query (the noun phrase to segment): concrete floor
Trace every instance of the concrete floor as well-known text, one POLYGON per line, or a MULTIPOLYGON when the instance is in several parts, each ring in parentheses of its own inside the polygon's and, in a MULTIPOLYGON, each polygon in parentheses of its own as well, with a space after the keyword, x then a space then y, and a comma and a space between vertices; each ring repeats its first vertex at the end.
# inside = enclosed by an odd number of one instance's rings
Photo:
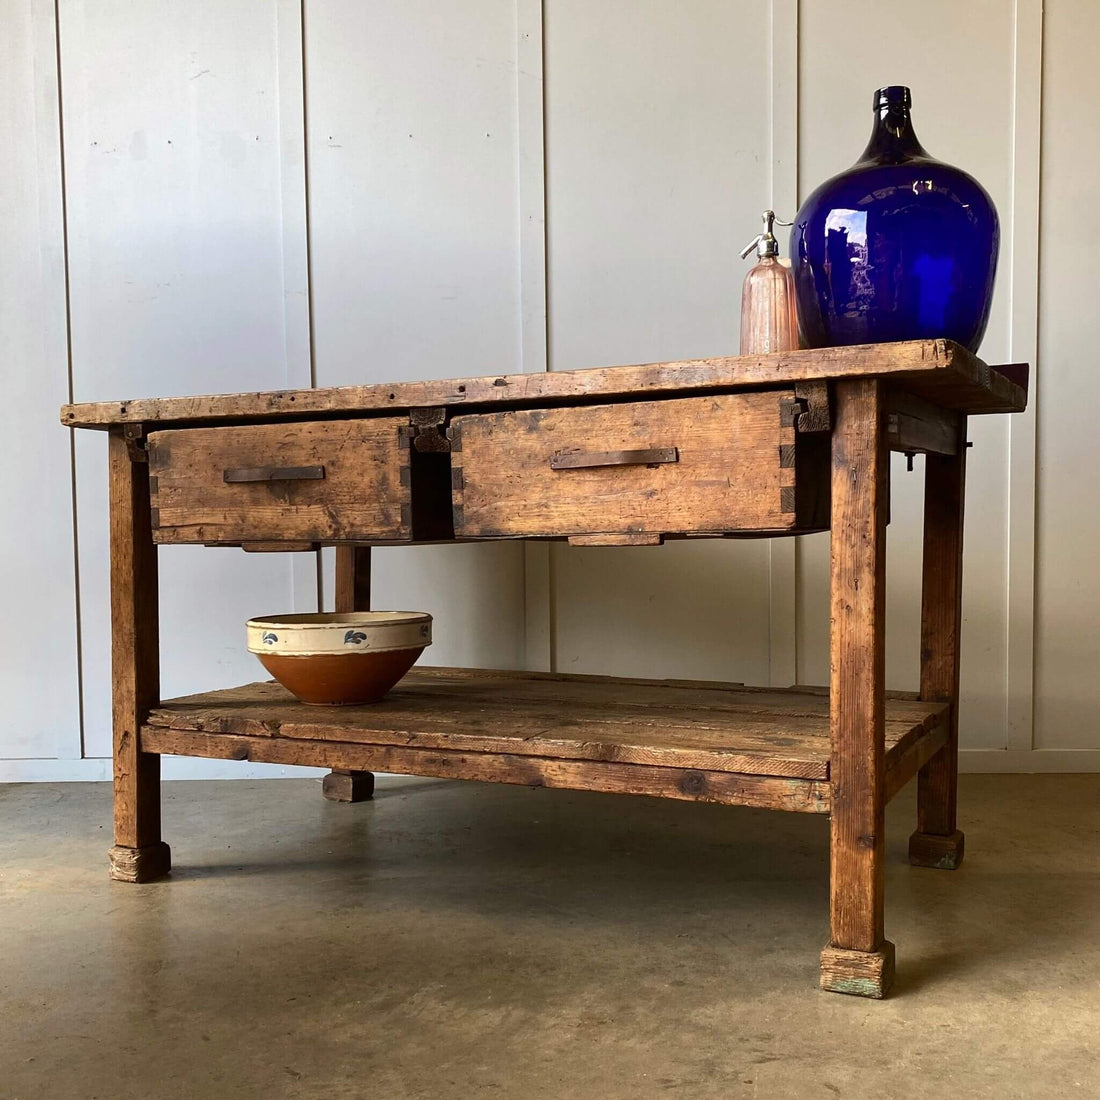
POLYGON ((111 799, 107 785, 0 786, 0 1100, 213 1098, 597 1097, 933 1098, 1100 1097, 1100 776, 963 777, 961 796, 968 860, 958 873, 911 869, 904 845, 914 819, 910 788, 888 812, 887 933, 897 944, 898 980, 891 1000, 872 1002, 817 991, 817 955, 827 936, 827 819, 617 796, 412 779, 383 779, 374 803, 354 806, 325 803, 315 780, 166 784, 165 831, 178 865, 169 881, 142 886, 113 883, 105 876, 111 799))

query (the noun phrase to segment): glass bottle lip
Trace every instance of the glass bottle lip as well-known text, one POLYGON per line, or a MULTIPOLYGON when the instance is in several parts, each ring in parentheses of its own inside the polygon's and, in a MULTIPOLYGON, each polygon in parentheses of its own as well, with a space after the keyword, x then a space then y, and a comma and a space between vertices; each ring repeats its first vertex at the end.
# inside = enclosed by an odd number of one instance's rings
POLYGON ((909 109, 912 105, 912 98, 910 89, 906 86, 885 86, 876 90, 873 97, 873 110, 878 111, 884 108, 901 109, 909 109))

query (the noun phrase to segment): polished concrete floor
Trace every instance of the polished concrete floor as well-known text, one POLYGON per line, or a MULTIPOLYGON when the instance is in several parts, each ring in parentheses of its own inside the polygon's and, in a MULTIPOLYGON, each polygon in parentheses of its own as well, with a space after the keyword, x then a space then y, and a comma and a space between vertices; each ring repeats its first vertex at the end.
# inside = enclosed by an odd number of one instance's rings
POLYGON ((890 1000, 873 1002, 817 991, 817 955, 827 936, 827 819, 626 797, 411 779, 384 779, 373 804, 327 804, 312 780, 165 784, 165 830, 178 866, 169 881, 139 887, 107 880, 110 792, 106 785, 0 786, 0 1100, 237 1098, 572 1097, 939 1098, 1100 1097, 1100 776, 967 777, 961 783, 967 862, 957 873, 911 869, 904 854, 914 815, 910 788, 888 812, 887 933, 897 944, 898 981, 890 1000))

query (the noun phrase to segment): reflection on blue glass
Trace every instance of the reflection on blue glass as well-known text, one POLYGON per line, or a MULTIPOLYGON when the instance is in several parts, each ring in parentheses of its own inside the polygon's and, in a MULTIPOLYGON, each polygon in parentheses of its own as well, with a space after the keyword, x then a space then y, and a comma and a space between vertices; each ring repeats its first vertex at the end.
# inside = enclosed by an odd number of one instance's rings
POLYGON ((824 183, 807 200, 795 219, 791 240, 800 328, 807 347, 946 337, 976 351, 988 322, 999 241, 998 217, 989 196, 970 175, 930 157, 916 139, 909 112, 909 90, 895 86, 875 93, 876 123, 866 152, 852 168, 824 183))
POLYGON ((866 271, 867 253, 866 212, 835 208, 828 213, 825 224, 826 238, 826 262, 829 291, 834 308, 842 312, 847 312, 868 301, 871 293, 866 271))
POLYGON ((851 243, 858 248, 866 248, 867 238, 867 215, 865 211, 856 211, 844 209, 830 210, 826 220, 826 229, 830 232, 843 232, 851 243))

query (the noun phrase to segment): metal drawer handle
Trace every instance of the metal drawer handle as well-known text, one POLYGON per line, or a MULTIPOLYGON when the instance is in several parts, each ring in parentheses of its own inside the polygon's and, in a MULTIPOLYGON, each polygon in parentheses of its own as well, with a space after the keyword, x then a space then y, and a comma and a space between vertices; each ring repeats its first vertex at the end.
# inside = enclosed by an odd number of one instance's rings
POLYGON ((268 466, 262 467, 225 469, 223 473, 223 481, 228 484, 281 481, 310 480, 322 480, 325 476, 325 466, 283 467, 268 466))
POLYGON ((565 469, 637 465, 654 465, 679 462, 678 447, 595 452, 560 451, 550 457, 550 467, 557 470, 565 469))

